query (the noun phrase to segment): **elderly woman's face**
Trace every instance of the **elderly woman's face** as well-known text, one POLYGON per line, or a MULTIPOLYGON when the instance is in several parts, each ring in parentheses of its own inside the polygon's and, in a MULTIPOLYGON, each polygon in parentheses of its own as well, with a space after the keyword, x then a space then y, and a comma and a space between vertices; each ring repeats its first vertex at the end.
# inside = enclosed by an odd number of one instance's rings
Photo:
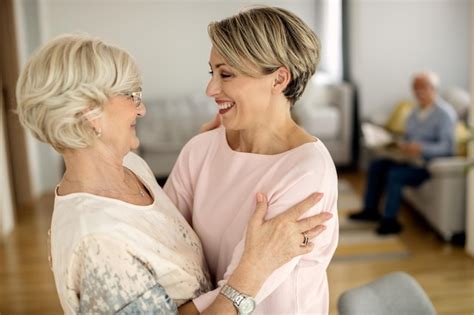
POLYGON ((108 102, 104 106, 104 112, 101 118, 102 133, 101 140, 108 145, 110 145, 114 151, 120 154, 125 155, 131 150, 138 148, 139 144, 139 140, 136 134, 136 126, 137 118, 144 116, 146 112, 145 106, 142 102, 138 107, 130 96, 115 96, 110 98, 108 102))
POLYGON ((263 76, 255 78, 246 75, 229 66, 226 60, 212 47, 210 58, 211 77, 206 90, 207 95, 215 99, 218 110, 221 116, 223 125, 228 129, 233 130, 240 130, 254 127, 265 122, 266 116, 265 114, 269 107, 271 99, 271 91, 274 80, 271 76, 263 76))

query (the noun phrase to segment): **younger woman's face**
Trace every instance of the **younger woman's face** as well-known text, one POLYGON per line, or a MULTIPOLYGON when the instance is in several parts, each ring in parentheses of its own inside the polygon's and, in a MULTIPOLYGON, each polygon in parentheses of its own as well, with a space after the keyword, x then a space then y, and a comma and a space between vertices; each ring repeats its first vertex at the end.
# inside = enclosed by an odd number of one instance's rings
POLYGON ((221 116, 223 125, 230 130, 242 130, 252 128, 265 123, 265 115, 270 106, 274 79, 272 75, 263 75, 256 78, 246 75, 231 67, 213 46, 210 55, 210 68, 211 77, 206 90, 206 94, 210 97, 214 98, 221 116))

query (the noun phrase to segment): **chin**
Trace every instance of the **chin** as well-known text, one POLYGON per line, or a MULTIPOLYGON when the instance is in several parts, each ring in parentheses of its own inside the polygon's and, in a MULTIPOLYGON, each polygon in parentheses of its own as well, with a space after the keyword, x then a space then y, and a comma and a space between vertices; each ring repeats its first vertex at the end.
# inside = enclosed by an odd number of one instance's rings
POLYGON ((227 130, 240 130, 243 128, 240 128, 238 123, 235 122, 231 119, 222 119, 222 124, 225 128, 227 130))
POLYGON ((130 146, 130 150, 135 150, 139 148, 140 142, 138 138, 137 138, 133 140, 132 141, 130 146))

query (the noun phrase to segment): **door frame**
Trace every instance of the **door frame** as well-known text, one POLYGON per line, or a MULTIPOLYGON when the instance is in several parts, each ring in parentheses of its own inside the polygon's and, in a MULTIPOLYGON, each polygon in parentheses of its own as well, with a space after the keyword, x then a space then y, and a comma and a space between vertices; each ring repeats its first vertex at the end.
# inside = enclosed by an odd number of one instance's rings
POLYGON ((33 197, 31 182, 31 176, 28 160, 28 154, 26 136, 25 130, 22 128, 14 111, 16 108, 16 98, 15 94, 16 84, 19 74, 19 63, 15 22, 15 11, 14 0, 2 0, 0 3, 0 41, 2 44, 0 51, 0 76, 2 83, 1 87, 4 98, 3 111, 5 115, 4 121, 5 125, 7 156, 7 160, 12 178, 12 194, 14 206, 17 214, 20 214, 22 209, 32 205, 33 197))

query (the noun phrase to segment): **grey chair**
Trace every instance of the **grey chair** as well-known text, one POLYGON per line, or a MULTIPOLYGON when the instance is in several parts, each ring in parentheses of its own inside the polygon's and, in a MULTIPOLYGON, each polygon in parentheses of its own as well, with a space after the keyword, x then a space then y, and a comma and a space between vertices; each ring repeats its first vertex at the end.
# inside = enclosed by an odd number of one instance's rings
POLYGON ((362 286, 348 290, 341 295, 338 301, 338 310, 340 315, 397 315, 401 314, 412 315, 431 315, 436 314, 434 307, 430 300, 422 288, 414 278, 404 272, 396 272, 384 276, 374 281, 362 286))

